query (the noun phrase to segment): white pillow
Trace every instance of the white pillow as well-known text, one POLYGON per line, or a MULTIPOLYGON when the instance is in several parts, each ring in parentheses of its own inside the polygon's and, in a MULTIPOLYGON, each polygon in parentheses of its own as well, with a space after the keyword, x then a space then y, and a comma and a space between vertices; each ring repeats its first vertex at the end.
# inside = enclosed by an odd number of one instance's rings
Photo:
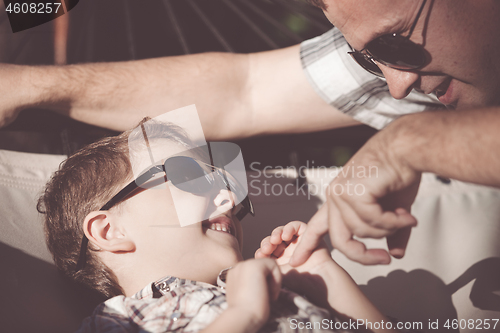
POLYGON ((84 317, 90 314, 98 301, 86 291, 63 279, 55 267, 45 244, 42 220, 36 209, 36 202, 50 176, 65 158, 65 156, 46 155, 0 150, 0 296, 0 326, 2 332, 70 332, 76 330, 84 317))

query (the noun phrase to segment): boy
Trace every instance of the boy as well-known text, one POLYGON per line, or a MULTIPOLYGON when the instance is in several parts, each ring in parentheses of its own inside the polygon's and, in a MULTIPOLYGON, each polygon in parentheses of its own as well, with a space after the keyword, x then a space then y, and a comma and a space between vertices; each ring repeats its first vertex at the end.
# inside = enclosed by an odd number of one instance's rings
POLYGON ((39 210, 45 214, 45 227, 48 246, 58 267, 69 277, 112 298, 97 307, 93 315, 84 321, 79 332, 258 332, 290 332, 309 326, 314 331, 343 331, 350 326, 332 319, 336 317, 360 319, 379 323, 388 322, 369 302, 346 273, 334 263, 325 247, 319 247, 305 264, 293 269, 287 264, 297 241, 307 226, 296 221, 276 230, 263 241, 255 260, 241 261, 242 235, 240 220, 253 209, 248 198, 240 198, 238 181, 218 167, 213 167, 212 157, 195 148, 181 129, 173 125, 148 121, 140 124, 139 130, 126 132, 116 137, 103 139, 82 149, 66 160, 52 178, 39 202, 39 210), (305 295, 329 312, 312 304, 301 296, 281 288, 282 278, 286 285, 305 295), (152 150, 162 155, 161 161, 152 161, 152 150), (185 220, 199 222, 186 225, 185 220))

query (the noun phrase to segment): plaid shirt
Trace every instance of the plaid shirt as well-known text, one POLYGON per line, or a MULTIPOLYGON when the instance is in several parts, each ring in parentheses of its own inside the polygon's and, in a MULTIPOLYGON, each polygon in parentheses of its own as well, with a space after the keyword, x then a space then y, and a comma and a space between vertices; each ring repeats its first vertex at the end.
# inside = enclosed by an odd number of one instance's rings
POLYGON ((351 49, 339 29, 335 28, 318 37, 303 42, 301 46, 301 59, 304 70, 308 79, 315 90, 325 101, 342 112, 361 122, 378 129, 382 128, 401 115, 418 112, 427 109, 434 109, 443 107, 436 97, 412 91, 406 98, 399 100, 392 98, 385 80, 369 73, 356 63, 348 53, 351 49))
MULTIPOLYGON (((78 331, 79 333, 98 332, 146 332, 150 333, 161 332, 197 332, 205 328, 221 314, 227 308, 227 304, 224 290, 223 271, 218 279, 218 286, 200 282, 170 277, 166 277, 147 286, 132 297, 116 296, 99 305, 91 316, 85 319, 78 331)), ((273 304, 268 322, 259 332, 276 332, 288 333, 297 332, 347 332, 324 329, 304 329, 294 328, 290 321, 296 319, 295 323, 321 323, 323 319, 330 321, 330 317, 327 311, 312 304, 302 297, 290 291, 282 289, 279 299, 273 304)))

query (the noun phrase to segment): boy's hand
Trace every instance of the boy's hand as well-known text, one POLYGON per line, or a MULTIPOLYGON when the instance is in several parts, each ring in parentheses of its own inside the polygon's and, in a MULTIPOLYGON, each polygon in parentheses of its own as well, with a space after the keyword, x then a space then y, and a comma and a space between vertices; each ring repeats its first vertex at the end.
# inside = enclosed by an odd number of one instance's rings
MULTIPOLYGON (((289 271, 289 262, 302 236, 308 227, 306 223, 298 221, 294 221, 282 226, 275 228, 269 237, 262 239, 261 246, 255 253, 255 258, 275 258, 278 265, 287 267, 286 271, 289 271)), ((332 261, 331 256, 325 244, 322 240, 313 253, 310 258, 303 264, 295 268, 300 272, 308 271, 326 262, 332 261)))
POLYGON ((259 328, 267 321, 270 311, 270 302, 277 300, 281 288, 282 276, 279 268, 275 261, 270 259, 251 259, 246 261, 238 263, 235 267, 229 270, 226 283, 226 294, 228 305, 228 310, 237 311, 242 320, 249 319, 249 327, 255 327, 259 328))

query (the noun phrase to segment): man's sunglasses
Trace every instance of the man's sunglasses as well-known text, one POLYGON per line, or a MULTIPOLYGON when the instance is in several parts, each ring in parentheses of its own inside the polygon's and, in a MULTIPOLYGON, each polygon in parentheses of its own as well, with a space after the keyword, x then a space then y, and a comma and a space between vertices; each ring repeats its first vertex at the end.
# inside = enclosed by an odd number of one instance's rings
POLYGON ((428 60, 427 53, 422 45, 415 44, 410 38, 422 12, 427 0, 423 0, 422 4, 413 23, 407 36, 402 36, 396 33, 383 35, 373 40, 367 44, 365 48, 360 51, 356 51, 349 45, 352 51, 348 52, 357 63, 369 72, 380 77, 385 77, 376 63, 392 68, 404 70, 413 70, 422 68, 427 64, 428 60))
MULTIPOLYGON (((153 166, 127 185, 118 193, 107 202, 100 210, 103 211, 110 209, 125 199, 139 188, 149 188, 146 184, 152 180, 157 175, 161 173, 165 174, 164 181, 171 181, 174 186, 182 191, 191 193, 197 195, 204 195, 210 193, 218 184, 221 189, 224 188, 234 194, 240 203, 234 208, 238 210, 234 214, 240 221, 249 213, 254 217, 254 207, 247 194, 241 185, 229 172, 199 160, 186 156, 176 156, 168 158, 163 164, 153 166)), ((89 239, 84 234, 82 240, 79 258, 75 271, 78 272, 84 268, 86 260, 86 253, 89 239)))

